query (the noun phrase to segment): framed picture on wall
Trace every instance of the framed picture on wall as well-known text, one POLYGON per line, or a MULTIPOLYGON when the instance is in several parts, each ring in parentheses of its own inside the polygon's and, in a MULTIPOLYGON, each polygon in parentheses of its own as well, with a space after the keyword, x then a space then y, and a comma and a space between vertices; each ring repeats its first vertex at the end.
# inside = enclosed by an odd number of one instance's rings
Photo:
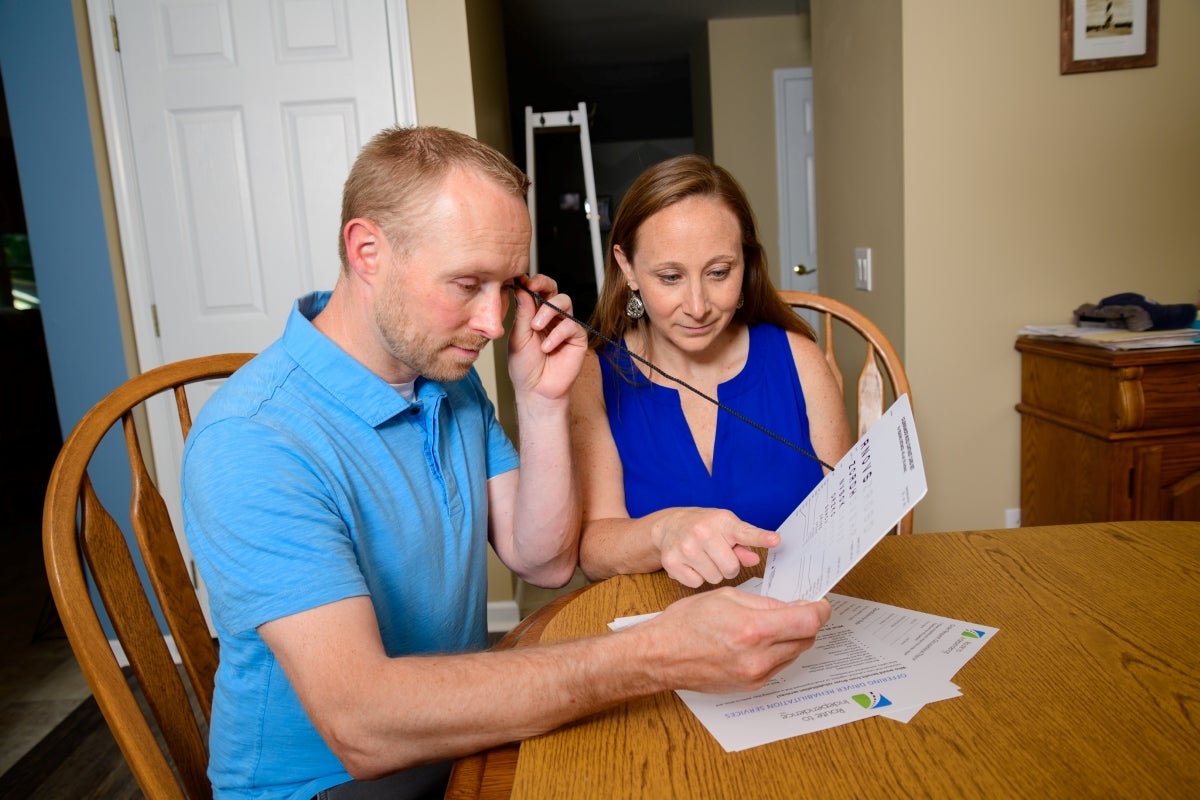
POLYGON ((1061 0, 1060 41, 1060 74, 1065 74, 1155 66, 1157 62, 1159 0, 1061 0))

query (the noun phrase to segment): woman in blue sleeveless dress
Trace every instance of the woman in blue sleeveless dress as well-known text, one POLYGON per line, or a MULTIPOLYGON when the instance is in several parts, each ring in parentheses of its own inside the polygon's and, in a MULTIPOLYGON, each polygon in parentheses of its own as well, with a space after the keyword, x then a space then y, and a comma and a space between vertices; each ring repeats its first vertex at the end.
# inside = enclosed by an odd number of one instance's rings
MULTIPOLYGON (((625 345, 629 351, 832 465, 852 446, 840 389, 809 327, 781 301, 771 283, 752 212, 742 189, 727 171, 698 155, 676 157, 649 168, 631 185, 614 218, 602 289, 591 323, 602 335, 625 345)), ((821 479, 821 464, 732 415, 595 336, 572 396, 572 434, 585 505, 580 560, 589 578, 664 569, 679 582, 693 587, 734 577, 741 567, 759 563, 756 549, 778 544, 776 529, 821 479)))

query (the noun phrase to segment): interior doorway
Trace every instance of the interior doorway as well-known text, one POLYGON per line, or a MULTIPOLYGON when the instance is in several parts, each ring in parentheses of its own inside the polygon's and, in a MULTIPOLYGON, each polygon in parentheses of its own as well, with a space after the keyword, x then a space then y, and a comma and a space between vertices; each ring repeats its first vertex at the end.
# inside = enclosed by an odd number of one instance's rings
POLYGON ((0 541, 0 590, 4 597, 2 615, 8 619, 14 612, 22 618, 5 626, 22 638, 48 596, 40 548, 41 507, 49 474, 61 444, 61 434, 30 253, 15 154, 0 74, 0 274, 0 495, 0 517, 3 532, 0 541))
POLYGON ((61 445, 61 433, 26 228, 25 216, 4 92, 0 74, 0 646, 6 654, 0 672, 0 774, 12 764, 74 708, 87 691, 60 626, 50 595, 41 548, 41 511, 47 480, 61 445), (64 699, 59 691, 64 669, 76 673, 72 699, 64 699))

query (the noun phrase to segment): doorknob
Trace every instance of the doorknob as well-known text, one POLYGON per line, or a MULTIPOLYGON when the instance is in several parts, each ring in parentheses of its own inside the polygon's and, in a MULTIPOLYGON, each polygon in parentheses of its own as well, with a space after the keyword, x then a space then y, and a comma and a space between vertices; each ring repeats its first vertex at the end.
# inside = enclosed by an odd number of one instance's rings
POLYGON ((793 272, 797 275, 805 275, 814 273, 818 270, 815 268, 809 269, 805 264, 798 264, 793 267, 793 272))

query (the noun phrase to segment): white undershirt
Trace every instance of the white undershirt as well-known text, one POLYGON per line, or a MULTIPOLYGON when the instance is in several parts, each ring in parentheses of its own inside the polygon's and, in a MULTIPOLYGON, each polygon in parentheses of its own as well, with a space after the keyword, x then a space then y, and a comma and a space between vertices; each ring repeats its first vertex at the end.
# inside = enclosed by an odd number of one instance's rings
POLYGON ((403 398, 411 403, 415 400, 415 380, 404 383, 394 384, 389 384, 401 394, 403 398))

